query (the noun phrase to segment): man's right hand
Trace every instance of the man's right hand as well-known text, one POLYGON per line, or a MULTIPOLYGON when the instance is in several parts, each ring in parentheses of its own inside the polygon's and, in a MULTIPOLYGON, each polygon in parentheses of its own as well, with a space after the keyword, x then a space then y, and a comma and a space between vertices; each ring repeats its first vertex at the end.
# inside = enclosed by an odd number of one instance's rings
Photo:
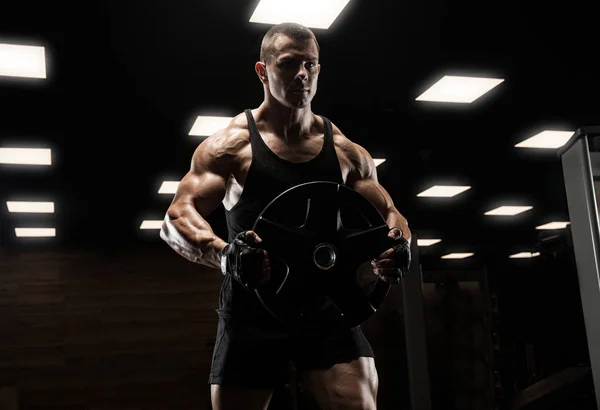
POLYGON ((222 269, 224 269, 224 273, 228 274, 248 289, 254 289, 266 283, 270 279, 271 267, 269 257, 267 251, 256 247, 263 241, 255 232, 248 230, 238 234, 231 243, 225 246, 222 255, 222 269))

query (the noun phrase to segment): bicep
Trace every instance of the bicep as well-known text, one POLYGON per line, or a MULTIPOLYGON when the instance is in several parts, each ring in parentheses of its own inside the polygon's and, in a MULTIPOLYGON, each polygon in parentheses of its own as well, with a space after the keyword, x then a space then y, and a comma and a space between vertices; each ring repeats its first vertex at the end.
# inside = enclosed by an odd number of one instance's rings
POLYGON ((180 182, 173 200, 173 206, 180 208, 193 207, 201 216, 206 216, 215 210, 222 201, 225 195, 226 187, 226 181, 224 177, 211 171, 204 170, 200 172, 196 171, 189 171, 180 182))
POLYGON ((347 184, 349 186, 364 196, 372 202, 380 212, 384 213, 393 205, 392 200, 389 194, 378 182, 376 167, 370 154, 362 147, 356 144, 352 144, 351 149, 348 150, 348 154, 351 165, 351 169, 348 175, 347 184))
POLYGON ((349 186, 369 200, 380 212, 390 227, 400 227, 407 239, 411 236, 407 220, 397 209, 389 193, 379 182, 377 176, 376 166, 370 154, 363 148, 354 144, 350 157, 353 164, 352 169, 348 178, 349 186))
POLYGON ((229 176, 228 158, 224 157, 216 144, 211 140, 207 140, 201 144, 193 155, 191 167, 189 171, 182 179, 179 184, 175 195, 173 199, 172 207, 177 211, 182 210, 189 210, 193 207, 201 216, 206 216, 216 209, 225 196, 227 180, 229 176))

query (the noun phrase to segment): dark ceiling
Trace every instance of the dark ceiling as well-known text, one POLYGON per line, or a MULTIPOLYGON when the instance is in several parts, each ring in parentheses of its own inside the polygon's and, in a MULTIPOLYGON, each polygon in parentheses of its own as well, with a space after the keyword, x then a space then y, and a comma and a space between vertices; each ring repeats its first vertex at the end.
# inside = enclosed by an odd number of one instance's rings
MULTIPOLYGON (((352 0, 328 30, 314 29, 321 45, 321 73, 312 111, 329 117, 350 139, 366 147, 373 156, 388 159, 378 168, 380 180, 419 237, 439 237, 443 241, 427 250, 426 257, 436 258, 451 251, 501 255, 530 250, 539 236, 535 226, 555 220, 569 220, 561 165, 555 150, 516 149, 513 145, 545 129, 572 130, 585 125, 600 125, 600 75, 597 62, 599 35, 592 8, 579 1, 537 4, 527 2, 352 0), (505 78, 504 82, 472 104, 440 104, 414 100, 443 74, 478 75, 505 78), (455 198, 419 198, 415 195, 434 184, 457 183, 473 187, 455 198), (513 217, 488 217, 482 213, 504 204, 531 205, 534 209, 513 217)), ((141 219, 162 219, 171 197, 156 194, 162 180, 180 180, 200 139, 187 135, 197 114, 233 115, 262 103, 262 88, 253 70, 262 36, 270 26, 247 22, 257 2, 236 0, 171 2, 135 0, 116 3, 96 2, 61 9, 55 4, 22 3, 3 10, 0 19, 0 42, 46 46, 48 78, 44 80, 0 78, 0 146, 37 146, 53 148, 52 167, 0 166, 0 239, 2 248, 144 245, 159 242, 156 231, 140 232, 141 219), (57 211, 52 215, 8 214, 5 200, 54 199, 57 211), (14 237, 15 226, 56 226, 57 238, 32 241, 14 237)), ((216 225, 222 220, 221 210, 211 217, 216 225)))

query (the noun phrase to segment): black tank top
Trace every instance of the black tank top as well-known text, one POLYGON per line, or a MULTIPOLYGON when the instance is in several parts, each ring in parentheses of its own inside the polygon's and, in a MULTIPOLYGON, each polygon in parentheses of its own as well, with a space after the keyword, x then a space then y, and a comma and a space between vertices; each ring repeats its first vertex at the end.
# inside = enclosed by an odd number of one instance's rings
MULTIPOLYGON (((324 140, 322 148, 318 155, 306 162, 296 163, 288 161, 279 157, 269 148, 261 137, 250 109, 245 109, 245 113, 248 120, 252 159, 241 196, 237 203, 229 210, 225 210, 229 243, 240 232, 251 229, 258 216, 266 206, 277 196, 286 190, 298 184, 314 181, 329 181, 343 184, 343 177, 333 141, 332 125, 328 119, 322 116, 325 127, 324 140)), ((248 291, 229 276, 226 276, 221 288, 219 302, 219 313, 238 316, 271 319, 270 315, 264 308, 254 293, 248 291)))

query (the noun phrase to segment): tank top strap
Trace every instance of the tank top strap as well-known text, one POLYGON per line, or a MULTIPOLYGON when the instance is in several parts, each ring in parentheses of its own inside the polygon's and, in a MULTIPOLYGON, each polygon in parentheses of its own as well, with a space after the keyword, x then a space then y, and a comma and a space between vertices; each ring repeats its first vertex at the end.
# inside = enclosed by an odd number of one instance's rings
POLYGON ((332 125, 330 121, 326 116, 320 115, 324 123, 325 129, 325 134, 324 132, 325 140, 325 144, 332 146, 333 144, 333 132, 332 125))
POLYGON ((244 111, 246 115, 248 123, 249 129, 251 147, 253 152, 257 152, 258 149, 262 148, 262 144, 259 143, 261 139, 259 131, 254 119, 251 109, 245 109, 244 111))

